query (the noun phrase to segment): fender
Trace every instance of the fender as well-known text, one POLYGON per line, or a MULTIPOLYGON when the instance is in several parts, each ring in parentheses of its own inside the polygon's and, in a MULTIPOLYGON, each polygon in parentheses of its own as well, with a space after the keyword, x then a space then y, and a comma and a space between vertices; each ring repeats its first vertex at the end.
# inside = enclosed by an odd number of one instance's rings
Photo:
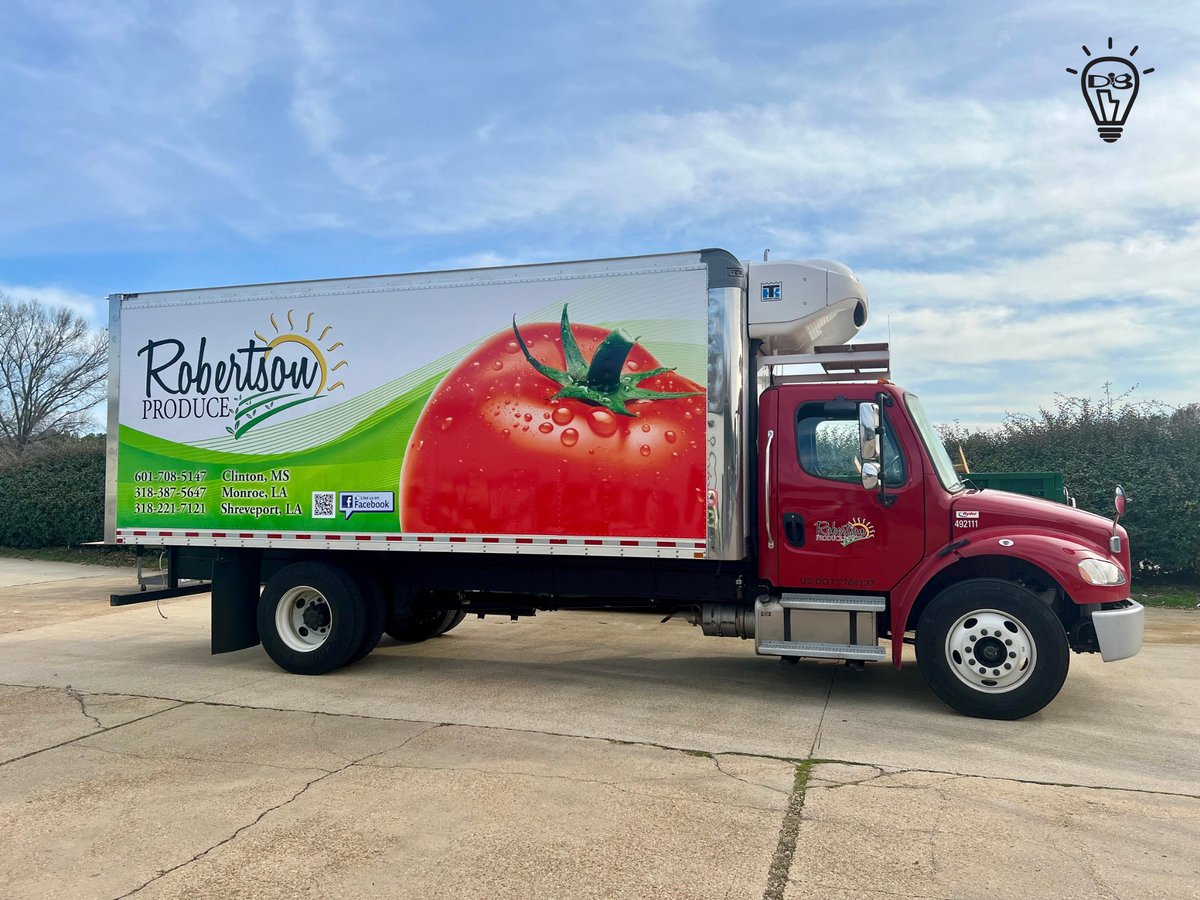
POLYGON ((1083 543, 1052 530, 1026 527, 1019 530, 999 526, 956 537, 954 541, 915 567, 890 593, 893 665, 900 668, 905 624, 910 612, 922 590, 939 573, 962 560, 986 556, 1018 559, 1038 567, 1054 578, 1076 605, 1110 602, 1128 597, 1129 585, 1095 586, 1083 581, 1078 574, 1078 562, 1085 557, 1099 557, 1121 565, 1121 561, 1112 557, 1107 550, 1083 543), (950 550, 956 543, 966 540, 965 544, 950 550), (1000 545, 1000 539, 1012 544, 1007 546, 1000 545))

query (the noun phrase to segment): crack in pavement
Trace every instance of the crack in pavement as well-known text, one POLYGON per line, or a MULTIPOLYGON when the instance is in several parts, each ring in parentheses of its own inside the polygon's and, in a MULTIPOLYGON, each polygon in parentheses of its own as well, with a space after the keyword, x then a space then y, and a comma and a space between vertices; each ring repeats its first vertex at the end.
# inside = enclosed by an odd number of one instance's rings
POLYGON ((808 755, 807 759, 813 759, 820 746, 822 733, 825 719, 830 703, 833 689, 837 675, 838 669, 834 669, 831 675, 827 692, 821 711, 814 737, 808 755))
MULTIPOLYGON (((752 787, 757 787, 787 796, 790 796, 791 791, 786 791, 767 785, 745 779, 726 771, 721 765, 720 759, 718 755, 714 755, 710 757, 713 761, 717 769, 721 774, 752 787)), ((738 755, 742 754, 738 754, 725 753, 721 756, 738 755)))
POLYGON ((397 744, 352 760, 337 769, 329 771, 307 782, 289 798, 264 810, 257 815, 254 820, 239 827, 231 834, 188 859, 158 873, 140 885, 114 899, 123 900, 136 894, 163 878, 188 866, 206 857, 234 840, 263 821, 269 815, 292 804, 314 786, 325 780, 356 766, 373 757, 401 749, 411 741, 438 727, 432 724, 430 727, 408 737, 397 744))
POLYGON ((947 776, 940 781, 922 785, 874 785, 877 789, 898 790, 919 790, 963 779, 975 779, 1007 782, 1017 784, 1084 790, 1109 791, 1142 795, 1176 797, 1183 799, 1200 800, 1200 793, 1194 794, 1184 792, 1102 785, 1094 785, 1023 778, 1003 775, 995 775, 911 767, 892 768, 864 762, 840 759, 812 759, 816 765, 832 764, 880 769, 884 769, 882 773, 859 782, 850 782, 828 785, 813 784, 813 789, 834 790, 866 783, 885 776, 907 774, 923 774, 947 776))
POLYGON ((767 882, 763 895, 763 900, 782 900, 784 892, 790 880, 790 871, 796 850, 809 776, 815 763, 810 758, 796 766, 793 787, 778 835, 777 844, 767 875, 767 882))
POLYGON ((163 714, 186 704, 178 703, 175 705, 149 713, 112 726, 105 727, 101 725, 101 730, 82 735, 45 747, 40 748, 8 759, 0 760, 0 767, 6 766, 40 754, 54 750, 108 733, 114 730, 163 714))
POLYGON ((97 728, 103 730, 105 726, 101 722, 98 717, 88 712, 87 705, 82 693, 76 690, 68 683, 63 690, 66 695, 76 700, 80 707, 82 714, 93 722, 97 728))
MULTIPOLYGON (((252 762, 224 757, 199 757, 171 753, 153 754, 111 749, 90 743, 80 746, 83 750, 93 751, 108 755, 144 761, 174 761, 217 764, 255 768, 263 768, 288 772, 311 770, 331 774, 337 770, 314 764, 303 766, 287 766, 261 762, 252 762)), ((332 754, 344 760, 347 759, 338 754, 332 754)))

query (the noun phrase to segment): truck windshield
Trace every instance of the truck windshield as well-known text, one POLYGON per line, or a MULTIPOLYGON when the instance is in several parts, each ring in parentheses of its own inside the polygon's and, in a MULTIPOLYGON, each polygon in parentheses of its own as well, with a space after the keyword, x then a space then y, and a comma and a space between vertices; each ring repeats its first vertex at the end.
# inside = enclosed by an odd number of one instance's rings
POLYGON ((906 405, 928 453, 941 483, 951 493, 962 489, 963 485, 939 435, 931 423, 917 397, 911 394, 905 394, 906 405))

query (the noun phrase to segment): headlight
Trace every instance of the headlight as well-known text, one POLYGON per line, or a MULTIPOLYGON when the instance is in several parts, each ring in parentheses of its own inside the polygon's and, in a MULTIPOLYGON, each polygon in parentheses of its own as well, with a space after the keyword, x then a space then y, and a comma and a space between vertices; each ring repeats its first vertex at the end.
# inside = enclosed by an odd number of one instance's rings
POLYGON ((1124 584, 1126 580, 1123 572, 1120 567, 1113 563, 1105 560, 1094 558, 1087 558, 1078 563, 1078 569, 1083 580, 1092 585, 1111 586, 1124 584))

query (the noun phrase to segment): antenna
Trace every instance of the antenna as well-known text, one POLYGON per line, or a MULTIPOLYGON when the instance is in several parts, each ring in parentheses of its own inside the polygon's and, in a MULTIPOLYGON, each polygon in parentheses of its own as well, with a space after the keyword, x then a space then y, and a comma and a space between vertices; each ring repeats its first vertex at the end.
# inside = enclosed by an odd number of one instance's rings
POLYGON ((768 257, 770 252, 770 248, 766 248, 763 253, 763 261, 766 262, 768 261, 768 257))

